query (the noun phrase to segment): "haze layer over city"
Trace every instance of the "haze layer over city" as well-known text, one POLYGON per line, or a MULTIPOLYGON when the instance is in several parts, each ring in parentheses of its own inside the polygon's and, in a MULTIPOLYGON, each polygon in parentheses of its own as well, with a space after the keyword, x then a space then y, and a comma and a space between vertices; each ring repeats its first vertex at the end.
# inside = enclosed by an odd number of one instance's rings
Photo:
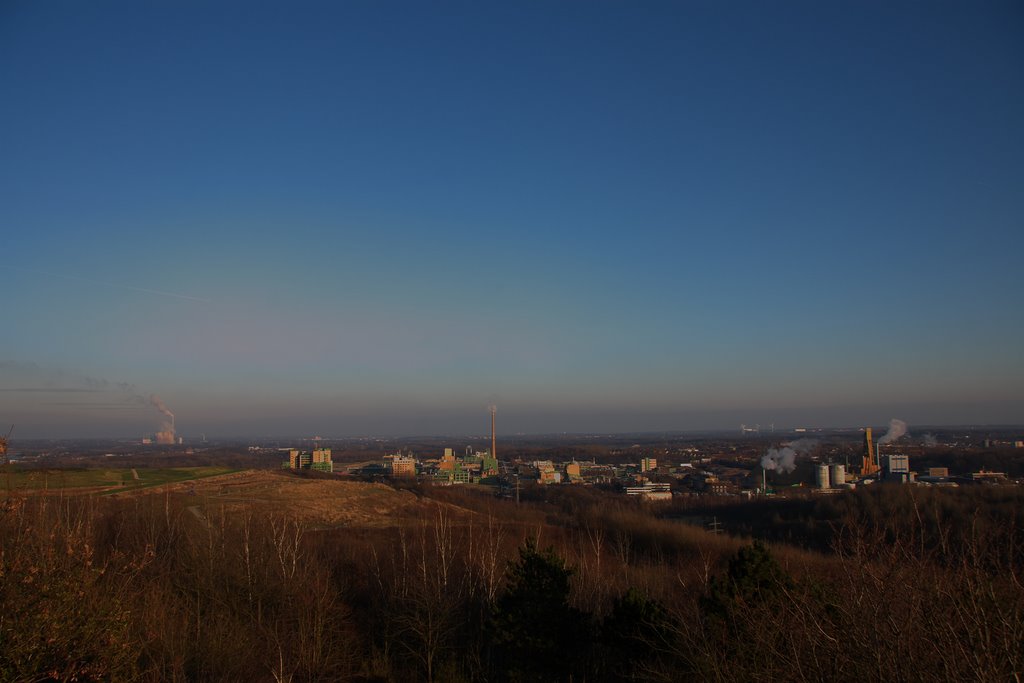
POLYGON ((813 428, 887 424, 892 417, 927 425, 1019 424, 1024 413, 1024 293, 1022 15, 1019 3, 271 3, 23 2, 0 7, 0 76, 7 104, 0 111, 1 298, 0 417, 20 438, 141 436, 162 430, 171 412, 178 434, 218 436, 479 434, 486 431, 486 406, 499 404, 499 434, 736 429, 741 423, 813 428))

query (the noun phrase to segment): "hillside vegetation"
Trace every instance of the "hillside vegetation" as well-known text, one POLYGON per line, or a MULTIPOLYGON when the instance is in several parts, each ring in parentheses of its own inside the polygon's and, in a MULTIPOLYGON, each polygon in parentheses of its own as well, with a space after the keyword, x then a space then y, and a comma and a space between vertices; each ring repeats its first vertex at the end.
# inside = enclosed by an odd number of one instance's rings
POLYGON ((520 505, 469 489, 411 488, 301 478, 267 472, 234 474, 122 496, 21 496, 7 500, 0 518, 0 680, 227 681, 631 681, 1012 680, 1024 671, 1024 591, 1020 582, 1022 538, 1018 503, 946 491, 920 496, 901 490, 835 504, 851 506, 831 516, 828 552, 813 552, 783 543, 764 544, 654 516, 652 508, 592 491, 548 492, 520 505))

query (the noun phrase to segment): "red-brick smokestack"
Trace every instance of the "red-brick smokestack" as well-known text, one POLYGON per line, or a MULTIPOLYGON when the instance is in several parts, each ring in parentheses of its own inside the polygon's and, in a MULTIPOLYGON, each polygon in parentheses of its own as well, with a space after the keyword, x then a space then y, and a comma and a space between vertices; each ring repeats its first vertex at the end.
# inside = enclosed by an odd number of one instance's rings
POLYGON ((496 408, 495 404, 490 406, 491 424, 491 457, 496 459, 496 447, 495 424, 495 420, 496 408))

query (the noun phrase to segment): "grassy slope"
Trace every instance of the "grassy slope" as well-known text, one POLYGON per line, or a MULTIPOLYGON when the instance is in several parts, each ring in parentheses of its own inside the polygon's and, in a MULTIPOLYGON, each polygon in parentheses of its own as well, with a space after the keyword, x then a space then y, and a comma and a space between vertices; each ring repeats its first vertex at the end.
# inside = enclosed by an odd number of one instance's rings
MULTIPOLYGON (((225 467, 183 467, 181 468, 136 468, 138 479, 133 478, 132 469, 72 469, 50 470, 12 470, 10 474, 10 487, 15 490, 37 490, 48 489, 52 490, 86 488, 109 488, 115 491, 138 489, 231 473, 239 470, 225 467)), ((6 475, 0 474, 0 486, 6 487, 6 475)))

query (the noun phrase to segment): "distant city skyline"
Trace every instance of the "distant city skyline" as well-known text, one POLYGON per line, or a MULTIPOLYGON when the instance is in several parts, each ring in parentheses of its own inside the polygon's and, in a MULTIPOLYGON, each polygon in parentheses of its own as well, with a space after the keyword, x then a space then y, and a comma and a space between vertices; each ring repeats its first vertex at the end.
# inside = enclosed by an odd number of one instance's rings
POLYGON ((892 417, 927 424, 1024 424, 1024 126, 1024 13, 1018 3, 518 3, 475 5, 396 3, 111 3, 6 3, 0 10, 0 78, 10 105, 0 110, 0 321, 0 426, 18 423, 15 437, 130 436, 159 430, 161 416, 146 400, 162 397, 184 436, 485 434, 488 404, 498 404, 498 434, 738 429, 741 422, 813 427, 885 424, 892 417))

